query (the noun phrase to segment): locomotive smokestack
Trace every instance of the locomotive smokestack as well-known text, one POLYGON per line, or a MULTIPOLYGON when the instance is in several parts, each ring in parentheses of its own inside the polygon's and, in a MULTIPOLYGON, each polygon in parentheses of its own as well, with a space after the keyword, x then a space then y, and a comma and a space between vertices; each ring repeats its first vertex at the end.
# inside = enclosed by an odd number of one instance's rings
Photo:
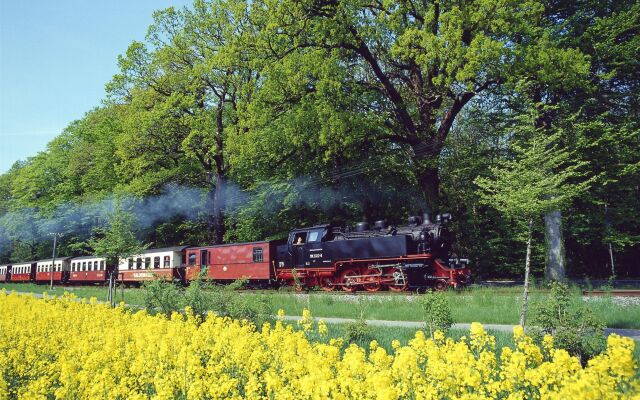
POLYGON ((369 230, 369 226, 368 222, 364 221, 356 224, 356 232, 364 232, 368 230, 369 230))
POLYGON ((386 220, 377 220, 379 221, 375 221, 374 228, 375 230, 380 231, 386 229, 386 220))
POLYGON ((431 224, 430 214, 428 212, 424 212, 423 215, 423 223, 424 225, 431 224))

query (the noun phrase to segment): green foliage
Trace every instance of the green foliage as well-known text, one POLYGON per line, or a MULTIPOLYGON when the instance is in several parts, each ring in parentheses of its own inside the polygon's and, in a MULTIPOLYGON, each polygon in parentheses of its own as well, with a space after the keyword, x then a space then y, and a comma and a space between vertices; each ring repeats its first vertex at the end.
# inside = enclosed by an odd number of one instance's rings
POLYGON ((516 143, 512 143, 513 157, 502 161, 498 166, 491 168, 493 178, 479 177, 474 181, 481 189, 481 200, 494 207, 506 216, 522 221, 540 217, 546 212, 567 207, 573 199, 588 189, 594 178, 584 180, 586 162, 576 161, 574 153, 558 144, 561 132, 546 136, 536 132, 526 147, 516 143))
POLYGON ((189 307, 194 314, 194 315, 199 316, 201 320, 204 320, 208 312, 212 311, 214 304, 213 297, 209 291, 207 290, 209 285, 204 281, 204 277, 206 277, 206 269, 203 269, 196 279, 190 281, 189 286, 184 289, 184 301, 185 307, 189 307))
POLYGON ((247 282, 246 280, 239 280, 227 285, 217 285, 208 283, 203 280, 204 274, 201 273, 200 277, 190 283, 184 293, 184 304, 192 309, 195 315, 199 315, 203 320, 210 311, 222 316, 227 316, 234 319, 251 321, 259 328, 266 322, 272 321, 273 308, 270 301, 267 297, 245 296, 238 292, 238 290, 244 288, 247 282))
POLYGON ((133 216, 123 208, 122 204, 118 201, 115 205, 114 209, 109 219, 108 229, 96 229, 96 237, 89 241, 89 245, 93 248, 93 254, 99 257, 104 257, 107 261, 107 265, 112 266, 117 266, 120 260, 141 253, 149 245, 143 245, 137 238, 134 230, 135 220, 133 216))
POLYGON ((178 284, 161 279, 154 279, 143 283, 143 299, 145 308, 151 313, 162 312, 168 319, 172 313, 181 311, 182 305, 183 295, 178 284))
POLYGON ((344 339, 349 343, 354 343, 366 348, 370 342, 374 339, 373 332, 372 328, 367 324, 365 319, 361 317, 352 322, 346 324, 344 330, 344 339))
POLYGON ((203 321, 209 312, 239 320, 245 320, 251 322, 259 329, 263 324, 272 320, 273 309, 269 297, 246 296, 237 291, 246 286, 246 280, 238 280, 226 285, 216 285, 207 282, 203 279, 205 275, 201 274, 198 278, 192 281, 188 287, 184 288, 178 283, 158 279, 144 283, 144 306, 151 311, 160 310, 169 317, 172 312, 189 307, 193 313, 203 321))
POLYGON ((453 319, 450 305, 447 297, 441 292, 435 292, 429 291, 420 297, 419 302, 422 309, 427 331, 432 338, 434 333, 437 330, 443 331, 446 334, 453 324, 453 319))
POLYGON ((570 290, 568 285, 552 281, 550 294, 546 300, 534 305, 531 332, 540 341, 544 333, 553 335, 556 347, 561 348, 578 357, 585 363, 590 358, 602 352, 606 347, 606 341, 604 335, 604 324, 598 320, 592 311, 570 295, 570 290))
POLYGON ((238 280, 226 286, 211 286, 212 296, 212 310, 222 316, 228 316, 234 319, 252 321, 259 329, 264 323, 272 320, 273 310, 270 299, 267 297, 246 296, 236 291, 246 286, 247 280, 238 280))

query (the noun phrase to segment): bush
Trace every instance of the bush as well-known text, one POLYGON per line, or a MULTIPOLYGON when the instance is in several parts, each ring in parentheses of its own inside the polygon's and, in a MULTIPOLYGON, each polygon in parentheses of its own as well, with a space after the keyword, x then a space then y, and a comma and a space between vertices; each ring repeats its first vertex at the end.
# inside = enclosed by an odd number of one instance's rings
POLYGON ((545 333, 553 336, 556 347, 564 349, 585 363, 588 359, 602 352, 606 347, 606 341, 604 335, 604 324, 597 319, 592 311, 580 302, 582 301, 571 296, 569 287, 565 284, 557 282, 552 282, 550 294, 546 301, 533 305, 531 334, 539 343, 545 333))
POLYGON ((245 287, 247 280, 238 280, 228 285, 217 285, 206 282, 201 275, 190 283, 188 287, 184 290, 177 284, 161 280, 148 281, 144 283, 143 288, 145 306, 150 313, 154 313, 159 310, 169 317, 175 311, 179 311, 185 307, 189 307, 195 316, 199 317, 200 322, 204 321, 207 315, 211 311, 221 316, 227 316, 234 319, 251 321, 259 328, 265 323, 272 320, 272 306, 268 297, 244 296, 236 291, 245 287))
POLYGON ((205 285, 210 294, 208 302, 210 309, 221 316, 227 316, 234 319, 251 321, 259 328, 266 322, 271 321, 273 312, 272 305, 269 298, 261 296, 244 296, 236 291, 245 287, 247 282, 245 278, 234 282, 228 285, 205 285))
POLYGON ((163 280, 164 279, 154 279, 154 280, 143 282, 143 297, 145 308, 152 314, 160 311, 168 317, 170 317, 173 312, 179 311, 182 307, 182 296, 181 289, 175 283, 163 280))
POLYGON ((363 318, 358 318, 356 321, 346 324, 345 331, 345 340, 349 343, 354 343, 359 345, 363 347, 368 347, 368 343, 370 343, 373 339, 373 335, 372 331, 370 327, 363 318))
POLYGON ((273 307, 268 297, 247 296, 243 296, 237 293, 233 293, 232 299, 227 307, 227 315, 234 319, 251 321, 259 328, 266 322, 271 322, 273 307))
POLYGON ((190 307, 194 315, 199 316, 201 321, 205 319, 208 312, 214 310, 214 304, 213 297, 208 289, 210 285, 207 284, 203 279, 203 274, 200 274, 196 279, 192 280, 184 292, 184 302, 185 306, 190 307))
POLYGON ((435 331, 439 330, 445 333, 449 330, 453 323, 453 320, 450 306, 444 293, 431 291, 424 294, 419 301, 424 313, 424 318, 427 330, 432 338, 435 331))

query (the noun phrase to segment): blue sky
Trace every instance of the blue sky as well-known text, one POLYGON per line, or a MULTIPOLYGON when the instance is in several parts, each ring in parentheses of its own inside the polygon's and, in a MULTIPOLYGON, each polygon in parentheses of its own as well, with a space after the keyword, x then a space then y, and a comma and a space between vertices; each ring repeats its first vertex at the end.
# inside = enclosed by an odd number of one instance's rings
POLYGON ((180 7, 190 4, 189 0, 0 0, 0 173, 6 172, 15 161, 32 156, 45 149, 47 143, 57 135, 71 122, 82 117, 84 113, 99 105, 105 96, 104 86, 117 71, 117 56, 125 52, 128 45, 134 40, 143 40, 148 26, 152 21, 152 11, 174 5, 180 7))

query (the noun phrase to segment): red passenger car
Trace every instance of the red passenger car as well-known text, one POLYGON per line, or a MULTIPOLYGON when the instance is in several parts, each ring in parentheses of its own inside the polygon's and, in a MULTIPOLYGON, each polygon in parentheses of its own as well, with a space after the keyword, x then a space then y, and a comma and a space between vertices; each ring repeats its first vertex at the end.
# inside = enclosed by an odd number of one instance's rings
POLYGON ((187 253, 187 263, 186 272, 187 280, 194 280, 203 268, 207 267, 207 273, 205 279, 220 281, 231 281, 244 278, 250 279, 256 283, 267 283, 275 278, 275 262, 276 248, 280 241, 260 241, 255 242, 188 248, 187 253))

